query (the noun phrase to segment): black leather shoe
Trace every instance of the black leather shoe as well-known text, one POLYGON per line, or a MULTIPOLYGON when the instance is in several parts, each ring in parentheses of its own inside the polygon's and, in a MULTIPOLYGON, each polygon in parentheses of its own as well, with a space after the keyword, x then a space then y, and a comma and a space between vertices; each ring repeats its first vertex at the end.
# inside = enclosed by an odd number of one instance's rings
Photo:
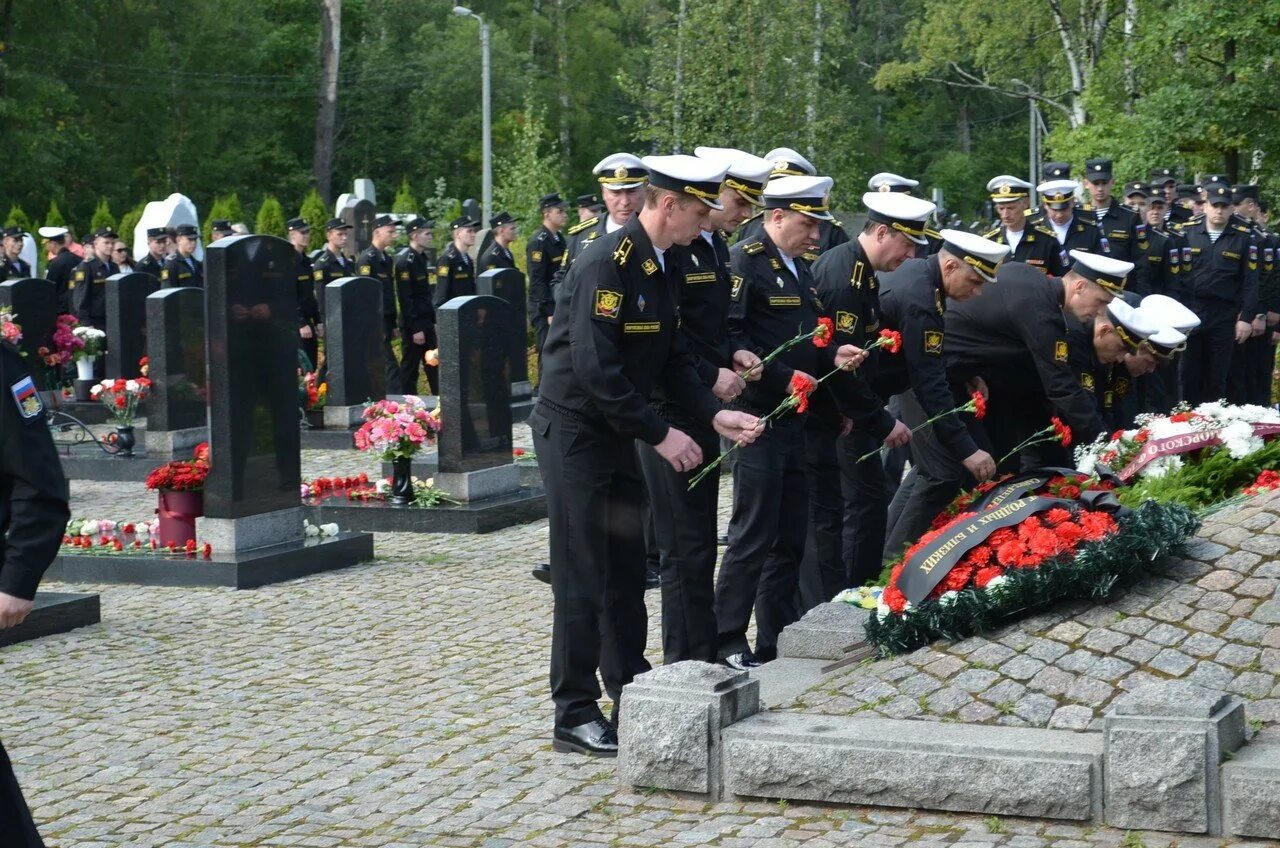
POLYGON ((532 576, 543 583, 550 585, 551 579, 550 567, 549 563, 540 563, 534 567, 531 571, 532 576))
POLYGON ((618 739, 615 727, 601 717, 584 724, 570 728, 555 727, 553 738, 553 750, 562 753, 575 753, 604 758, 615 758, 618 752, 618 739))
POLYGON ((719 664, 738 670, 747 670, 758 667, 760 664, 750 650, 745 651, 733 654, 721 659, 719 664))
POLYGON ((648 590, 659 588, 661 584, 659 568, 655 566, 649 566, 646 570, 645 588, 648 590))

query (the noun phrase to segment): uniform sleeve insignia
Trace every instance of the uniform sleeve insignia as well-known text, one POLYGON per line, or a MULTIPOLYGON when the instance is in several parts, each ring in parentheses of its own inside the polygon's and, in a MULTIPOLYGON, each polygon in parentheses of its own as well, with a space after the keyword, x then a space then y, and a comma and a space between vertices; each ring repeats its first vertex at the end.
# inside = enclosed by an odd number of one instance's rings
POLYGON ((741 275, 731 275, 731 299, 737 301, 740 296, 744 279, 741 275))
POLYGON ((651 259, 645 259, 642 265, 642 269, 646 275, 652 275, 658 271, 658 265, 651 259))
POLYGON ((851 312, 845 311, 836 311, 836 329, 840 332, 850 334, 854 332, 858 322, 858 316, 851 312))
POLYGON ((924 334, 924 352, 933 355, 941 355, 943 351, 943 345, 944 335, 943 331, 935 330, 926 330, 924 334))
POLYGON ((1257 262, 1258 256, 1258 252, 1256 244, 1251 244, 1249 248, 1249 258, 1251 262, 1257 262))
POLYGON ((85 280, 85 272, 82 270, 75 272, 75 279, 77 282, 85 280))
POLYGON ((531 252, 530 257, 532 262, 541 262, 543 256, 542 251, 535 250, 531 252))
POLYGON ((1180 258, 1180 252, 1178 248, 1174 247, 1169 249, 1168 253, 1168 257, 1171 265, 1178 265, 1180 258))
POLYGON ((26 376, 11 385, 11 393, 18 407, 21 417, 28 420, 35 418, 43 412, 44 408, 39 394, 30 375, 26 376))
POLYGON ((1081 384, 1083 388, 1089 391, 1093 391, 1095 388, 1095 381, 1093 375, 1088 372, 1083 372, 1081 375, 1081 384))
POLYGON ((440 277, 447 277, 449 272, 449 268, 447 264, 442 264, 437 267, 437 275, 440 277))
POLYGON ((624 267, 634 246, 632 241, 628 235, 622 239, 614 253, 613 258, 619 267, 624 267))
POLYGON ((594 317, 612 321, 617 321, 619 317, 623 298, 621 293, 605 289, 598 289, 595 294, 594 310, 593 311, 594 317))
POLYGON ((369 276, 371 273, 371 265, 361 265, 359 269, 360 276, 369 276))
POLYGON ((1068 361, 1068 343, 1064 340, 1057 340, 1054 344, 1054 358, 1056 362, 1065 363, 1068 361))
POLYGON ((1183 263, 1190 263, 1192 260, 1194 250, 1188 246, 1182 249, 1182 259, 1183 263))
MULTIPOLYGON (((162 269, 161 271, 160 278, 162 281, 166 281, 169 277, 169 273, 168 269, 162 269)), ((74 287, 74 283, 73 285, 70 287, 74 287)))
POLYGON ((758 254, 764 250, 764 246, 762 242, 757 241, 745 244, 743 251, 749 255, 754 255, 758 254))

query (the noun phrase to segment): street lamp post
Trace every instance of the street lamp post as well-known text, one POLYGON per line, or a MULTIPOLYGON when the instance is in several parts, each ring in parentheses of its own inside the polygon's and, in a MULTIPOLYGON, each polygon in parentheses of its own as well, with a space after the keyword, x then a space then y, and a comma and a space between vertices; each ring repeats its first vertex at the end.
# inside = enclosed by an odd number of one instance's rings
POLYGON ((483 161, 482 196, 483 216, 486 222, 492 213, 492 166, 490 36, 489 27, 482 17, 466 6, 454 6, 452 12, 456 15, 474 18, 479 23, 482 60, 482 154, 483 161))

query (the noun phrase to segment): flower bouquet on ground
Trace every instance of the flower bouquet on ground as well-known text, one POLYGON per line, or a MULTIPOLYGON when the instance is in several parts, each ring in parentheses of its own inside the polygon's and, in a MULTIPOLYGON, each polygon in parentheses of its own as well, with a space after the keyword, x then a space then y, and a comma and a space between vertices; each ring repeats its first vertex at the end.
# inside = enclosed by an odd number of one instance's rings
POLYGON ((327 382, 321 381, 317 372, 305 372, 299 368, 298 373, 299 395, 300 402, 305 412, 316 412, 322 410, 327 402, 327 382))
POLYGON ((168 547, 174 544, 184 546, 196 538, 195 520, 204 514, 202 493, 211 465, 208 443, 202 443, 195 448, 192 459, 171 461, 152 470, 146 478, 146 488, 159 491, 157 537, 161 546, 168 547))
POLYGON ((62 552, 74 555, 98 555, 105 556, 125 554, 132 556, 151 554, 164 555, 185 554, 188 559, 199 557, 208 560, 212 555, 212 544, 197 545, 194 538, 180 542, 174 541, 162 544, 160 540, 158 521, 119 522, 107 519, 73 518, 67 525, 62 542, 62 552))
MULTIPOLYGON (((442 490, 435 487, 433 478, 421 479, 410 475, 409 482, 410 486, 407 505, 426 508, 447 504, 457 505, 461 502, 442 490)), ((347 500, 354 501, 389 502, 394 497, 398 482, 393 478, 377 480, 369 483, 347 488, 347 500)))
POLYGON ((14 345, 18 345, 22 338, 22 328, 17 322, 17 315, 6 308, 0 308, 0 338, 14 345))
POLYGON ((407 395, 401 401, 385 400, 367 405, 362 415, 364 421, 354 435, 354 442, 357 450, 377 452, 383 461, 389 461, 393 467, 392 489, 388 502, 398 506, 407 505, 414 500, 411 472, 412 459, 422 448, 435 442, 442 425, 438 407, 434 412, 428 411, 425 404, 419 397, 407 395))
POLYGON ((1234 406, 1216 402, 1195 407, 1179 406, 1169 415, 1138 415, 1135 429, 1118 431, 1077 448, 1075 455, 1076 467, 1088 474, 1097 469, 1111 469, 1128 487, 1118 492, 1122 501, 1132 507, 1149 499, 1180 503, 1192 509, 1204 509, 1237 495, 1265 470, 1280 470, 1280 414, 1270 408, 1246 405, 1234 406))
POLYGON ((105 379, 91 388, 91 397, 100 402, 108 409, 110 421, 118 427, 131 427, 135 422, 138 404, 150 394, 151 382, 148 377, 141 376, 131 379, 105 379))

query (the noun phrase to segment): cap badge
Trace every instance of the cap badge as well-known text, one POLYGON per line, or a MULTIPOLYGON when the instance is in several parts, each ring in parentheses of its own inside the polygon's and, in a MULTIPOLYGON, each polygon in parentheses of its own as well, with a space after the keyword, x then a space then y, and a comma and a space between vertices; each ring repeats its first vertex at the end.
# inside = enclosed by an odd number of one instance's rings
POLYGON ((620 166, 615 169, 614 173, 614 177, 619 179, 623 178, 627 176, 627 170, 624 166, 620 166))
POLYGON ((877 190, 882 193, 891 192, 892 188, 887 182, 883 182, 878 186, 877 190))

